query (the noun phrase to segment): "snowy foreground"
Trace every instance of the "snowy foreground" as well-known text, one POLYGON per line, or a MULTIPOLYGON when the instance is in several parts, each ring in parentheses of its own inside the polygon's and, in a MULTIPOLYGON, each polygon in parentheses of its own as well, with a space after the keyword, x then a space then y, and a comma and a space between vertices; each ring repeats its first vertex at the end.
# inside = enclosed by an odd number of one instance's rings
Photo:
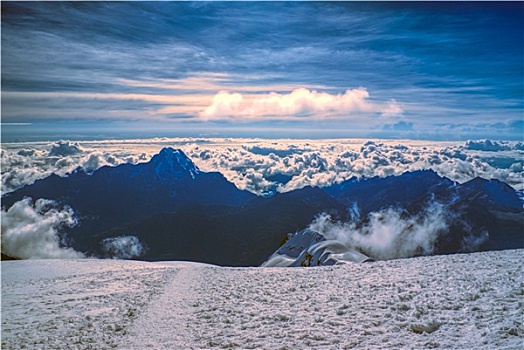
POLYGON ((523 250, 506 251, 431 257, 313 268, 225 268, 189 263, 155 263, 109 260, 39 260, 2 262, 2 349, 197 349, 220 348, 255 349, 429 349, 524 349, 523 300, 524 295, 523 250))

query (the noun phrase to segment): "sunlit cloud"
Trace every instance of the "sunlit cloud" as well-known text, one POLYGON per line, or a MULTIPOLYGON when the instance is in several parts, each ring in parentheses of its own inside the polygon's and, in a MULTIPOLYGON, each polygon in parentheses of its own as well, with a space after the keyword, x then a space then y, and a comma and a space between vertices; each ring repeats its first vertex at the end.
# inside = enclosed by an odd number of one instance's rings
MULTIPOLYGON (((117 79, 115 82, 125 87, 138 88, 146 88, 162 90, 169 90, 178 93, 186 93, 209 92, 213 94, 223 90, 229 90, 241 93, 263 93, 268 91, 281 92, 291 91, 303 87, 303 84, 285 83, 269 83, 268 80, 272 77, 268 75, 261 76, 249 74, 238 75, 215 72, 210 72, 202 73, 194 72, 189 76, 178 79, 164 79, 154 78, 132 79, 117 79)), ((308 89, 328 89, 328 85, 314 84, 308 84, 308 89)))
MULTIPOLYGON (((400 105, 394 100, 386 103, 371 102, 369 93, 365 88, 349 89, 342 94, 332 94, 303 87, 296 88, 289 92, 267 92, 267 86, 237 86, 241 92, 229 92, 221 89, 217 94, 217 89, 223 88, 225 84, 217 84, 212 77, 199 77, 169 82, 135 81, 121 80, 119 81, 133 87, 152 88, 150 92, 123 93, 107 92, 35 92, 5 91, 2 96, 10 101, 51 101, 55 103, 61 101, 105 102, 116 101, 146 104, 142 106, 136 106, 135 109, 144 111, 144 117, 176 114, 202 120, 253 120, 258 118, 271 119, 318 119, 338 117, 345 118, 365 114, 371 115, 394 116, 403 113, 400 105)), ((106 109, 118 111, 121 105, 108 105, 106 109)), ((276 86, 277 90, 290 88, 286 85, 276 86)))
POLYGON ((396 115, 402 112, 401 107, 393 101, 386 104, 369 102, 369 92, 362 88, 346 90, 344 94, 332 94, 304 88, 298 88, 286 94, 273 92, 260 95, 245 95, 235 92, 221 91, 213 97, 213 103, 200 114, 203 119, 228 119, 283 118, 287 119, 308 117, 315 118, 338 117, 350 117, 354 114, 368 113, 373 114, 380 114, 386 116, 396 115))

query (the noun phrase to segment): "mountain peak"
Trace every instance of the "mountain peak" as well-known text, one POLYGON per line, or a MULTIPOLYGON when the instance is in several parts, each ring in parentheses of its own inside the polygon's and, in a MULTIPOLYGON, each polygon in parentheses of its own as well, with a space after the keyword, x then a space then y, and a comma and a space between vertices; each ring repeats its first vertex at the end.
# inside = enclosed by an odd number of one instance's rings
POLYGON ((187 158, 187 157, 182 150, 178 149, 175 150, 174 148, 170 147, 163 147, 158 154, 163 156, 167 156, 175 154, 180 154, 187 158))
POLYGON ((497 204, 515 208, 522 208, 523 204, 518 192, 507 184, 497 179, 486 179, 479 177, 477 177, 459 186, 484 194, 483 195, 488 199, 497 204))
POLYGON ((199 170, 191 160, 182 150, 169 147, 165 147, 156 155, 152 157, 150 163, 154 165, 155 172, 160 179, 164 181, 168 181, 174 178, 179 178, 187 175, 194 179, 197 174, 199 174, 199 170))

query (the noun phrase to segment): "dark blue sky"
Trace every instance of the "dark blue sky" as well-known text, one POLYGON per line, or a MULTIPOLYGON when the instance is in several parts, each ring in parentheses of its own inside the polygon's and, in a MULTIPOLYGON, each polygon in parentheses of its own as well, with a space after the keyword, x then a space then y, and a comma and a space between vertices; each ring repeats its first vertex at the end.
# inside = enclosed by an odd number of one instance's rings
POLYGON ((335 2, 215 2, 211 3, 163 2, 8 2, 2 1, 2 137, 6 140, 56 134, 60 138, 200 135, 280 137, 393 137, 447 139, 492 138, 523 139, 524 3, 451 2, 419 3, 335 2))

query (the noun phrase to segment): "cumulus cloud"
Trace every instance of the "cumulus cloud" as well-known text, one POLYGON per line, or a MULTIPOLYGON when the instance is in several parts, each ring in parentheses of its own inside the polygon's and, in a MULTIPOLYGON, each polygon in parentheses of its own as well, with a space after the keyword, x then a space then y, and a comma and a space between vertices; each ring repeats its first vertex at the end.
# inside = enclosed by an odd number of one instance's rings
POLYGON ((77 154, 81 154, 83 151, 79 144, 77 142, 73 142, 61 140, 54 144, 51 148, 49 152, 49 156, 53 156, 57 157, 68 156, 77 154))
POLYGON ((249 190, 256 193, 275 191, 285 192, 306 186, 326 186, 352 178, 382 177, 401 174, 405 172, 427 169, 432 169, 440 175, 461 183, 479 176, 490 179, 495 178, 508 183, 518 189, 524 188, 522 166, 522 151, 503 152, 499 155, 509 158, 503 160, 509 165, 501 169, 500 163, 491 159, 487 152, 474 152, 467 149, 463 143, 449 143, 347 140, 317 141, 262 141, 241 146, 229 141, 228 147, 196 146, 186 148, 188 153, 203 171, 220 171, 240 188, 249 190), (246 176, 250 171, 253 171, 260 176, 246 176))
POLYGON ((391 116, 400 114, 402 110, 395 100, 388 103, 374 103, 369 101, 369 92, 363 88, 346 90, 344 94, 332 94, 304 88, 298 88, 287 94, 272 92, 268 94, 246 95, 221 91, 214 96, 212 104, 201 113, 202 119, 227 119, 232 118, 236 119, 270 118, 292 118, 311 117, 315 118, 336 117, 348 117, 355 113, 373 113, 391 116))
POLYGON ((6 172, 2 173, 2 194, 10 192, 27 185, 34 183, 37 179, 42 178, 52 173, 41 171, 37 169, 30 169, 24 168, 20 169, 14 168, 6 172))
POLYGON ((461 183, 479 176, 484 178, 501 180, 520 190, 524 189, 524 152, 518 142, 504 142, 504 147, 509 149, 496 152, 469 149, 472 143, 415 141, 341 140, 272 140, 250 139, 204 139, 177 138, 163 139, 123 140, 82 142, 83 153, 62 157, 50 157, 48 153, 52 145, 38 144, 32 148, 27 144, 2 146, 2 193, 6 193, 54 173, 63 176, 80 166, 91 172, 102 166, 146 162, 163 147, 168 146, 182 149, 202 171, 219 171, 238 187, 259 194, 268 194, 277 191, 284 192, 307 186, 326 186, 353 178, 383 177, 416 170, 431 169, 441 175, 461 183))
POLYGON ((98 169, 103 166, 108 166, 115 165, 121 163, 113 156, 109 154, 96 151, 91 153, 85 157, 80 161, 80 165, 86 172, 90 173, 98 169))
POLYGON ((524 142, 506 142, 502 141, 482 140, 468 140, 466 143, 465 148, 469 150, 473 150, 493 152, 515 150, 524 150, 524 142))
POLYGON ((136 236, 128 236, 124 235, 124 236, 113 237, 104 239, 101 243, 103 251, 107 254, 108 257, 115 259, 133 259, 141 256, 145 251, 144 247, 136 236))
POLYGON ((242 107, 243 97, 240 93, 230 93, 226 91, 221 91, 214 96, 212 104, 206 108, 202 114, 203 119, 208 119, 226 117, 232 116, 239 113, 242 107))
POLYGON ((21 201, 17 202, 6 211, 1 211, 1 231, 2 252, 10 256, 25 259, 68 258, 83 258, 83 254, 65 246, 65 237, 61 236, 60 231, 62 227, 74 227, 77 223, 73 210, 69 207, 59 208, 54 201, 43 199, 39 199, 34 202, 29 198, 26 198, 21 201))
POLYGON ((375 259, 384 260, 411 257, 421 255, 428 255, 432 253, 436 241, 440 234, 447 232, 449 226, 445 218, 449 216, 443 205, 434 202, 424 211, 416 215, 408 216, 400 209, 391 208, 370 214, 366 223, 362 225, 352 222, 348 223, 342 222, 333 222, 328 214, 322 214, 308 227, 314 231, 321 233, 328 241, 338 242, 351 249, 359 251, 375 259))
POLYGON ((147 161, 156 150, 146 154, 140 150, 127 150, 127 146, 119 150, 111 149, 112 142, 104 142, 93 144, 95 148, 91 149, 72 141, 59 141, 58 143, 48 144, 35 144, 33 148, 27 148, 28 144, 23 144, 22 148, 5 149, 1 149, 1 159, 2 177, 1 192, 4 194, 33 183, 54 173, 60 176, 65 176, 81 166, 86 172, 90 173, 103 166, 112 166, 124 163, 130 163, 134 164, 147 161))

